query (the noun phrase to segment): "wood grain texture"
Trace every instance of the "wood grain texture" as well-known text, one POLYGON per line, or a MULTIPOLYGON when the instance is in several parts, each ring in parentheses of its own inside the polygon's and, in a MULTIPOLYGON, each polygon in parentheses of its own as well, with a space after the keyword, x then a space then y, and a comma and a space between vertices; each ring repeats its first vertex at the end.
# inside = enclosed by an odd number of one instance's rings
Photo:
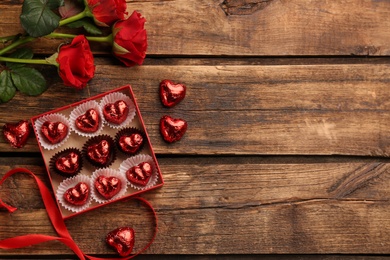
MULTIPOLYGON (((48 81, 49 90, 39 97, 27 97, 19 93, 10 103, 0 105, 0 127, 7 122, 16 122, 127 84, 132 85, 164 178, 165 186, 141 195, 152 203, 159 216, 159 233, 143 259, 323 259, 330 260, 349 259, 372 260, 390 258, 389 186, 390 182, 390 96, 389 92, 390 58, 390 2, 377 0, 154 0, 127 0, 128 11, 137 10, 145 16, 149 44, 146 59, 142 67, 125 68, 109 54, 109 46, 91 44, 96 58, 96 75, 87 88, 79 91, 64 86, 55 68, 37 66, 48 81), (166 144, 159 135, 158 120, 165 114, 186 119, 190 126, 181 142, 166 144), (159 100, 158 85, 163 78, 187 84, 187 97, 173 109, 164 108, 159 100)), ((122 225, 132 225, 136 230, 136 250, 140 249, 152 236, 151 214, 140 204, 130 200, 105 206, 65 221, 71 233, 84 252, 106 257, 115 255, 105 244, 104 239, 107 232, 122 225)), ((0 239, 28 233, 55 235, 36 186, 29 176, 21 174, 8 179, 0 188, 0 199, 20 209, 11 214, 0 209, 0 239)), ((38 175, 46 184, 50 185, 37 144, 32 135, 24 149, 12 149, 0 136, 0 177, 14 167, 26 167, 38 175)), ((0 250, 0 259, 75 259, 74 253, 60 243, 51 242, 16 250, 0 250)), ((19 17, 23 0, 0 0, 0 37, 21 32, 19 17)), ((42 38, 29 45, 40 58, 51 55, 62 41, 42 38)))
MULTIPOLYGON (((117 87, 128 84, 132 85, 153 145, 157 154, 242 154, 323 155, 331 155, 388 156, 390 151, 389 103, 388 78, 390 67, 386 64, 291 65, 269 66, 254 65, 198 66, 176 66, 154 65, 131 68, 101 64, 97 66, 96 75, 87 89, 79 91, 63 86, 59 79, 51 78, 49 90, 39 97, 26 97, 19 94, 9 103, 0 105, 0 123, 11 122, 31 117, 117 87), (189 127, 186 135, 180 142, 170 145, 165 143, 160 136, 158 126, 159 119, 165 114, 183 118, 188 121, 189 127), (162 106, 158 96, 158 84, 164 77, 186 84, 188 88, 187 95, 184 101, 172 109, 167 109, 162 106), (10 113, 9 107, 18 107, 18 114, 10 113)), ((2 151, 18 152, 24 150, 14 150, 2 139, 0 146, 2 151)), ((32 137, 25 150, 30 151, 39 151, 35 141, 32 137)), ((57 72, 53 69, 44 71, 49 74, 57 72)))
MULTIPOLYGON (((159 233, 155 242, 146 253, 153 254, 217 254, 348 253, 371 254, 376 253, 389 254, 390 223, 387 216, 390 212, 388 200, 390 179, 388 161, 369 159, 331 159, 327 158, 309 159, 292 157, 282 161, 277 157, 218 157, 170 158, 158 158, 167 185, 159 189, 143 195, 155 206, 159 219, 159 233)), ((66 221, 69 230, 80 247, 88 253, 95 254, 111 254, 102 239, 107 231, 118 225, 130 224, 136 227, 139 248, 151 235, 149 214, 141 205, 132 201, 115 203, 92 211, 66 221)), ((14 214, 0 213, 0 238, 28 233, 54 234, 52 228, 45 214, 42 203, 38 198, 39 194, 31 178, 21 174, 9 179, 0 190, 0 196, 5 201, 20 208, 14 214)), ((23 249, 8 251, 0 251, 0 255, 25 254, 70 254, 69 250, 58 243, 53 242, 23 249)), ((39 159, 14 158, 9 166, 4 166, 6 159, 0 159, 0 172, 4 172, 11 167, 22 166, 30 168, 47 182, 47 177, 39 159)))
MULTIPOLYGON (((390 54, 388 43, 390 39, 390 22, 387 18, 390 13, 390 3, 386 1, 352 0, 336 1, 328 0, 324 1, 318 0, 275 0, 271 1, 255 0, 178 0, 172 1, 155 0, 151 1, 128 1, 128 12, 136 10, 142 13, 147 20, 147 27, 149 44, 148 55, 271 55, 371 55, 378 56, 390 54)), ((21 1, 5 1, 0 4, 0 35, 11 35, 22 31, 18 18, 20 14, 21 1)), ((41 40, 33 45, 38 53, 53 53, 53 41, 41 40)), ((104 50, 98 46, 96 50, 104 50)))

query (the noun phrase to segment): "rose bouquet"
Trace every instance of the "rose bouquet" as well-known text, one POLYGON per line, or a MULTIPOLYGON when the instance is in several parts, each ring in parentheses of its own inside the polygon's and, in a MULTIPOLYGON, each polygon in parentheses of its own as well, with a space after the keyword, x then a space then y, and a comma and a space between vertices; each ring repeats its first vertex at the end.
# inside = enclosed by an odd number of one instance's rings
POLYGON ((111 47, 112 54, 126 66, 142 65, 144 60, 147 47, 147 35, 144 26, 146 20, 136 10, 128 16, 126 0, 24 0, 20 20, 25 33, 11 36, 0 37, 0 42, 4 46, 0 51, 0 62, 5 62, 4 66, 0 65, 0 102, 6 102, 13 98, 17 90, 28 95, 39 95, 46 90, 46 82, 42 74, 34 68, 28 67, 24 64, 36 64, 53 65, 57 67, 59 75, 65 85, 79 89, 86 87, 88 82, 94 77, 95 68, 93 55, 89 41, 108 43, 111 47), (41 37, 52 38, 72 39, 70 43, 64 43, 59 46, 57 52, 45 59, 33 59, 33 51, 22 46, 41 37), (60 27, 83 28, 85 33, 79 35, 57 32, 60 27), (108 27, 112 30, 107 35, 103 35, 102 27, 108 27))

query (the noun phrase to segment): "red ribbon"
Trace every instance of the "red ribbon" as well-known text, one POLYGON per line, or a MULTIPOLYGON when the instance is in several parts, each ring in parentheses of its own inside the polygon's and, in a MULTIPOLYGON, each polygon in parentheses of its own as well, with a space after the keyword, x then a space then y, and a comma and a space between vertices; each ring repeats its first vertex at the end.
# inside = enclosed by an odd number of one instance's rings
MULTIPOLYGON (((0 181, 0 186, 9 177, 16 173, 26 173, 32 176, 37 184, 50 220, 55 230, 59 237, 37 234, 29 234, 0 240, 0 248, 5 249, 12 249, 21 248, 49 241, 56 240, 68 246, 81 260, 89 259, 93 260, 108 259, 119 259, 117 258, 99 258, 84 254, 72 238, 66 226, 59 210, 49 190, 43 182, 33 173, 27 169, 23 168, 16 168, 6 173, 0 181)), ((130 259, 144 252, 153 242, 157 233, 157 215, 152 205, 146 200, 140 197, 134 197, 133 199, 139 200, 143 203, 152 211, 155 224, 154 233, 148 244, 138 252, 128 257, 121 259, 130 259)), ((8 205, 0 199, 0 207, 6 208, 11 213, 18 209, 9 205, 8 205)))

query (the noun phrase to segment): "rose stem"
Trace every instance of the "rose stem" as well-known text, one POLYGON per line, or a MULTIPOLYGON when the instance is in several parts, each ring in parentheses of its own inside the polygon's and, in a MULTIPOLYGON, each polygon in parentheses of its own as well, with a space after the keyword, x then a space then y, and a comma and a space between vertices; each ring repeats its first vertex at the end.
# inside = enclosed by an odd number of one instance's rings
POLYGON ((36 38, 29 36, 28 36, 24 38, 21 38, 11 44, 0 50, 0 55, 2 55, 6 53, 14 48, 15 48, 20 45, 27 43, 34 40, 36 38))
MULTIPOLYGON (((87 40, 91 41, 100 42, 112 43, 113 39, 113 37, 111 33, 110 35, 106 36, 101 36, 97 37, 91 36, 86 36, 87 40)), ((44 37, 53 38, 73 38, 77 36, 78 35, 60 33, 52 33, 44 37)))
POLYGON ((17 33, 16 35, 1 37, 0 38, 0 42, 2 43, 6 43, 15 39, 17 39, 15 38, 19 35, 17 33))
POLYGON ((67 24, 70 23, 74 22, 81 19, 85 17, 92 17, 93 15, 88 7, 86 7, 83 11, 75 15, 64 19, 59 22, 59 26, 62 26, 67 24))
POLYGON ((43 59, 21 59, 17 58, 3 57, 0 56, 0 61, 9 62, 19 63, 34 64, 52 65, 56 65, 55 64, 49 63, 47 60, 43 59))

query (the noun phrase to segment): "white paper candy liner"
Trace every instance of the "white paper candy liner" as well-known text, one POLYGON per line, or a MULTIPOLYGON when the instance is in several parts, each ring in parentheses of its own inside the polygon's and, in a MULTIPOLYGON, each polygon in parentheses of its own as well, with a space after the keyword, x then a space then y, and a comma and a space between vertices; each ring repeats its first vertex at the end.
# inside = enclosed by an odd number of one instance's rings
POLYGON ((140 154, 135 156, 134 156, 127 159, 120 164, 119 170, 123 176, 125 176, 126 179, 128 184, 129 185, 133 188, 139 190, 144 190, 152 187, 157 183, 158 179, 156 164, 154 162, 153 158, 149 155, 144 154, 140 154), (143 162, 148 162, 152 167, 153 168, 152 175, 150 178, 148 183, 144 186, 136 184, 133 183, 127 180, 126 173, 129 169, 143 162))
POLYGON ((38 140, 43 148, 47 149, 48 150, 52 150, 58 147, 59 147, 65 143, 69 137, 71 133, 70 130, 70 123, 67 117, 61 114, 57 113, 53 114, 44 115, 36 120, 35 119, 34 125, 35 131, 37 135, 38 140), (53 123, 57 122, 61 122, 68 126, 68 133, 64 139, 60 142, 55 144, 53 144, 47 141, 47 140, 44 136, 41 131, 42 126, 46 121, 53 122, 53 123))
POLYGON ((79 212, 84 210, 87 209, 92 201, 92 195, 91 193, 93 189, 90 184, 90 177, 81 174, 79 175, 65 179, 66 180, 62 181, 57 189, 56 194, 57 199, 64 208, 70 211, 75 212, 79 212), (90 190, 88 198, 85 204, 80 206, 75 205, 71 204, 64 199, 64 195, 67 190, 76 186, 76 185, 81 182, 82 182, 86 183, 89 187, 89 191, 90 190))
POLYGON ((99 169, 93 172, 90 182, 91 186, 91 194, 93 199, 97 202, 101 204, 104 203, 121 198, 126 193, 127 189, 126 181, 126 177, 122 175, 119 171, 113 169, 107 168, 102 168, 104 169, 99 169), (121 182, 121 190, 114 196, 110 199, 106 199, 100 195, 100 194, 96 189, 94 185, 96 179, 100 176, 111 177, 115 177, 119 179, 121 182))
POLYGON ((82 136, 86 137, 90 137, 95 136, 99 134, 103 128, 103 116, 101 108, 98 102, 92 100, 81 104, 71 111, 70 116, 70 125, 73 131, 82 136), (92 132, 84 132, 77 128, 76 123, 76 119, 80 116, 85 114, 89 109, 95 109, 99 114, 99 125, 97 131, 90 133, 92 132))
POLYGON ((134 119, 136 112, 135 106, 132 100, 126 95, 122 93, 116 92, 107 95, 103 97, 100 103, 100 105, 102 113, 102 118, 104 119, 104 123, 109 126, 115 129, 119 129, 124 127, 127 125, 134 119), (104 106, 107 104, 114 103, 120 100, 122 100, 128 105, 129 109, 128 115, 126 119, 120 124, 115 124, 107 121, 104 117, 103 110, 104 112, 104 106))

